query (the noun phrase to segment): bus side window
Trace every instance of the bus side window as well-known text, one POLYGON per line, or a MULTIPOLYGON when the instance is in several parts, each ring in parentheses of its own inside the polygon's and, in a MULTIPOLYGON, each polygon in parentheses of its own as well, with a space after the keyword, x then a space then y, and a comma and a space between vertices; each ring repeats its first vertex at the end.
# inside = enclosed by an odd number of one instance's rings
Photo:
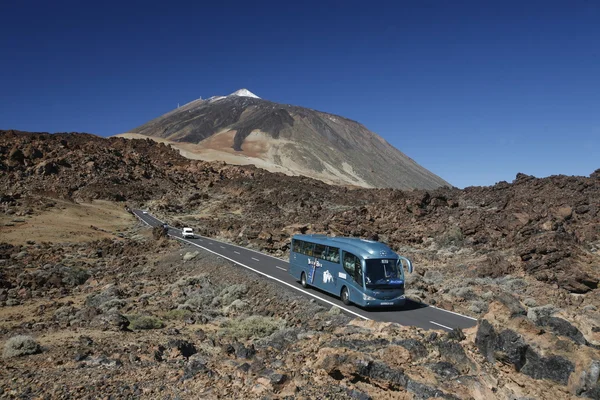
POLYGON ((334 247, 329 247, 328 250, 327 257, 326 255, 326 260, 331 262, 338 263, 339 263, 340 256, 339 253, 339 249, 334 247))
POLYGON ((304 250, 304 254, 308 255, 309 256, 313 256, 313 252, 314 244, 309 242, 305 242, 304 250))
POLYGON ((304 242, 300 240, 294 240, 293 247, 293 251, 297 253, 303 253, 303 250, 304 242))
POLYGON ((326 246, 321 244, 316 244, 315 247, 315 257, 317 257, 325 260, 326 258, 326 246))
POLYGON ((350 253, 344 252, 343 266, 345 270, 350 276, 354 277, 355 275, 355 260, 357 257, 350 253))

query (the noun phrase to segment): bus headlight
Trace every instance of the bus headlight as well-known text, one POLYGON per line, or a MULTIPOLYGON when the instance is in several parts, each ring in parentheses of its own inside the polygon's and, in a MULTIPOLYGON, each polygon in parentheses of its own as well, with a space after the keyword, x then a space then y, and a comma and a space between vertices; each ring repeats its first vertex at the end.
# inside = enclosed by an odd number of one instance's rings
POLYGON ((376 300, 375 298, 367 295, 368 294, 363 293, 362 298, 363 296, 363 300, 369 301, 376 300))

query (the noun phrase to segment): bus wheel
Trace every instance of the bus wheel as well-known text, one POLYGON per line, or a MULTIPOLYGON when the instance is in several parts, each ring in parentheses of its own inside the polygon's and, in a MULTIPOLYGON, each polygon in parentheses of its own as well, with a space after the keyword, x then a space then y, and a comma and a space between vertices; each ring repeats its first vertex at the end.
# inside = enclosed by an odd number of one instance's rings
POLYGON ((342 302, 346 305, 348 305, 350 304, 349 293, 348 288, 344 286, 341 292, 341 298, 342 302))
POLYGON ((301 274, 301 283, 302 287, 306 288, 308 287, 306 275, 303 271, 301 274))

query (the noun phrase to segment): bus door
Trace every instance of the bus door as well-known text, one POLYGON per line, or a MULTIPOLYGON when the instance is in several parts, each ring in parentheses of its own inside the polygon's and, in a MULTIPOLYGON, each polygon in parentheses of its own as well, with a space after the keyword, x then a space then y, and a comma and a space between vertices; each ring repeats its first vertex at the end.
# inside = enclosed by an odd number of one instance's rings
POLYGON ((360 258, 351 253, 344 251, 343 254, 343 267, 347 275, 346 281, 350 282, 354 282, 355 286, 359 287, 362 290, 364 287, 364 269, 362 261, 360 258))

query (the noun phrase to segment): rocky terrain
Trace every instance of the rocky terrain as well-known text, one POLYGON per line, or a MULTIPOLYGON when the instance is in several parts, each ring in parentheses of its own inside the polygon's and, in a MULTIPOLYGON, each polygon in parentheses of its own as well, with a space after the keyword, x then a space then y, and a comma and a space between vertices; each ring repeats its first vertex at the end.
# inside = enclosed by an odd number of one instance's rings
POLYGON ((513 182, 461 190, 407 191, 330 186, 308 178, 269 173, 262 169, 188 160, 169 147, 149 140, 104 139, 84 134, 36 134, 0 131, 0 247, 0 332, 3 348, 0 379, 0 394, 7 398, 95 398, 99 392, 109 397, 180 398, 432 398, 600 398, 600 300, 598 282, 600 275, 600 170, 587 177, 557 176, 541 179, 520 174, 513 182), (174 225, 191 225, 200 233, 286 257, 292 232, 307 232, 357 236, 383 241, 415 261, 417 271, 408 281, 409 297, 479 318, 478 326, 466 332, 433 332, 390 324, 352 320, 335 309, 324 308, 211 255, 190 250, 143 227, 125 211, 125 207, 145 207, 174 225), (36 239, 38 217, 60 221, 68 210, 101 201, 113 204, 114 224, 101 225, 101 215, 82 241, 79 231, 67 237, 36 239), (27 233, 29 240, 3 239, 16 230, 27 233))
POLYGON ((216 96, 205 100, 199 99, 177 108, 121 136, 137 138, 149 137, 161 141, 166 141, 181 151, 184 156, 210 161, 225 161, 231 164, 243 165, 252 164, 274 172, 312 177, 328 183, 366 187, 378 187, 406 189, 432 189, 450 184, 421 166, 361 124, 340 116, 301 107, 277 103, 261 99, 247 90, 240 90, 228 96, 216 96))

